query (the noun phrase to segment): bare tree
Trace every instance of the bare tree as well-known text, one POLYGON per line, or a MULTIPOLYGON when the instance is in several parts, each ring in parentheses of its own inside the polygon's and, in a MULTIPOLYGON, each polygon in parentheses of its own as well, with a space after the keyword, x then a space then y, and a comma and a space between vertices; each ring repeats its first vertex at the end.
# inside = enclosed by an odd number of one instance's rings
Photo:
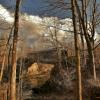
MULTIPOLYGON (((97 0, 75 0, 75 5, 77 10, 76 14, 77 13, 79 17, 79 23, 81 31, 81 35, 80 33, 82 42, 83 47, 82 47, 84 50, 84 39, 82 39, 83 38, 85 37, 87 47, 89 62, 90 69, 93 69, 93 74, 95 81, 96 79, 96 72, 94 54, 94 49, 96 46, 94 48, 95 41, 94 36, 95 38, 96 28, 99 23, 100 25, 100 11, 98 10, 100 5, 100 4, 97 4, 97 0)), ((47 2, 48 6, 47 4, 48 9, 50 7, 52 9, 49 9, 51 12, 54 10, 56 14, 58 10, 59 11, 59 9, 62 11, 66 12, 66 11, 70 10, 71 6, 70 8, 70 2, 67 0, 68 1, 64 0, 54 0, 56 1, 50 0, 45 0, 43 1, 47 2), (56 8, 57 10, 55 10, 56 8)), ((84 57, 84 52, 83 54, 83 59, 84 57)))
POLYGON ((77 99, 75 100, 82 100, 82 86, 81 73, 80 59, 80 55, 79 44, 78 33, 77 29, 76 25, 77 27, 77 22, 76 11, 75 4, 75 0, 71 0, 72 10, 73 21, 74 35, 75 47, 76 61, 76 67, 77 81, 77 99))
POLYGON ((93 73, 95 81, 96 79, 96 72, 95 63, 94 54, 93 47, 94 49, 94 44, 95 40, 94 39, 95 35, 95 31, 97 23, 98 23, 97 19, 96 14, 98 15, 96 12, 96 0, 88 1, 88 4, 86 0, 81 0, 82 6, 81 8, 79 7, 78 2, 79 1, 75 0, 75 3, 77 11, 78 16, 80 20, 80 25, 82 25, 82 28, 84 36, 86 41, 87 47, 89 58, 89 64, 90 68, 93 68, 93 73), (88 20, 89 16, 88 15, 87 8, 90 2, 91 3, 92 2, 93 4, 92 8, 93 8, 91 13, 92 13, 90 17, 90 20, 88 20), (81 13, 82 11, 82 15, 81 13))
POLYGON ((17 47, 18 35, 19 21, 19 9, 20 1, 22 0, 16 0, 16 4, 15 13, 15 17, 14 28, 13 41, 13 48, 12 57, 12 61, 11 74, 10 88, 10 100, 16 100, 16 71, 17 61, 16 63, 17 59, 17 47))
MULTIPOLYGON (((0 76, 0 81, 1 83, 2 79, 5 67, 6 64, 4 64, 8 62, 7 61, 6 57, 9 50, 9 43, 11 39, 11 36, 13 28, 12 26, 10 33, 8 38, 7 35, 4 39, 3 43, 5 43, 0 47, 3 47, 3 51, 1 48, 1 52, 3 52, 3 59, 1 56, 2 62, 2 64, 0 76)), ((4 35, 6 34, 1 33, 4 35)), ((3 37, 2 36, 2 38, 3 38, 3 37)), ((2 42, 1 41, 1 43, 2 43, 2 42)))

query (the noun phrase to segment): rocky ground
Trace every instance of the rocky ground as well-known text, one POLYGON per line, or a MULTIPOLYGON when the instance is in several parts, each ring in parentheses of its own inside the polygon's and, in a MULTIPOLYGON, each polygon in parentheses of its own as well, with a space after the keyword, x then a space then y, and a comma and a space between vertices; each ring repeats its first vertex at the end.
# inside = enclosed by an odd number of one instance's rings
MULTIPOLYGON (((69 70, 64 69, 60 70, 60 73, 55 75, 55 77, 53 77, 49 80, 43 85, 39 87, 33 88, 32 86, 31 88, 29 84, 26 84, 27 82, 23 80, 23 87, 22 96, 21 100, 75 100, 76 94, 76 81, 75 72, 75 68, 69 68, 69 70)), ((95 93, 98 92, 100 95, 100 70, 98 67, 97 72, 97 80, 95 81, 94 82, 93 75, 90 75, 89 71, 88 71, 83 68, 82 71, 82 79, 83 95, 84 99, 82 100, 90 100, 91 96, 95 97, 95 93)), ((7 84, 9 83, 4 83, 0 85, 0 100, 7 100, 7 92, 8 94, 7 90, 9 86, 7 84)), ((96 100, 100 100, 100 99, 98 99, 96 100)), ((94 98, 93 100, 95 100, 94 98)))

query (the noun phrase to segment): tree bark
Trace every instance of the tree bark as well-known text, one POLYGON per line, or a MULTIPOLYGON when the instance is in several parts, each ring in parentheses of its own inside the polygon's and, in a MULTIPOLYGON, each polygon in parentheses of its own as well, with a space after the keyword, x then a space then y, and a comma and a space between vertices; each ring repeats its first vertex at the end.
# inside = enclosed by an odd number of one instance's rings
POLYGON ((19 10, 20 0, 16 0, 16 4, 15 13, 15 17, 14 28, 13 41, 13 48, 12 57, 12 61, 11 74, 10 88, 10 100, 16 100, 16 72, 17 58, 17 48, 18 34, 19 20, 19 10))
POLYGON ((5 63, 6 57, 6 53, 5 55, 6 51, 5 50, 4 55, 4 57, 3 58, 1 70, 0 77, 0 83, 1 83, 4 71, 5 63))
POLYGON ((74 33, 75 49, 76 59, 76 67, 77 81, 77 96, 76 100, 82 100, 82 88, 81 75, 81 71, 80 60, 80 56, 79 43, 78 37, 77 26, 76 28, 77 24, 76 11, 75 4, 75 0, 71 0, 72 10, 73 23, 74 33))

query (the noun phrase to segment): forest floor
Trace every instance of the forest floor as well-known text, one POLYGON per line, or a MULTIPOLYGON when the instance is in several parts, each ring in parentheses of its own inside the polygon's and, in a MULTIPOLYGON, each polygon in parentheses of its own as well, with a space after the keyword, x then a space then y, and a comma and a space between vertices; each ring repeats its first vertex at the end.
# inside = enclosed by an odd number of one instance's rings
MULTIPOLYGON (((54 91, 46 93, 40 93, 42 92, 38 93, 33 93, 33 91, 31 90, 27 90, 25 91, 24 89, 23 93, 22 98, 21 100, 76 100, 72 98, 74 97, 71 95, 73 95, 73 91, 68 91, 70 92, 66 91, 67 92, 62 91, 58 92, 59 91, 54 91)), ((4 84, 0 86, 0 100, 10 100, 8 99, 7 98, 7 88, 8 88, 6 83, 4 86, 4 84)), ((20 100, 18 98, 20 97, 16 96, 18 97, 17 100, 20 100)))
POLYGON ((73 95, 73 92, 69 91, 71 92, 61 92, 63 91, 59 92, 55 92, 45 93, 34 94, 34 93, 30 91, 29 93, 29 97, 27 92, 26 90, 26 95, 25 92, 24 93, 25 96, 22 96, 24 97, 23 100, 75 100, 72 95, 73 95), (27 95, 27 98, 26 96, 27 95))
MULTIPOLYGON (((68 81, 66 84, 67 88, 66 89, 60 88, 59 90, 55 90, 54 87, 50 89, 50 87, 48 91, 42 90, 43 88, 41 90, 37 89, 34 92, 34 89, 27 89, 25 90, 24 88, 22 98, 21 100, 77 100, 75 99, 76 95, 75 96, 76 92, 76 80, 72 80, 71 82, 70 80, 70 85, 67 86, 68 81)), ((83 95, 84 99, 82 100, 92 100, 90 99, 91 95, 94 96, 96 95, 91 93, 92 89, 94 89, 95 93, 97 90, 95 89, 99 89, 99 95, 100 93, 100 68, 98 69, 97 70, 97 80, 95 81, 93 80, 93 76, 90 75, 88 71, 83 71, 82 69, 82 79, 83 95)), ((9 86, 7 86, 7 83, 4 83, 0 85, 0 100, 10 100, 8 99, 7 98, 7 88, 9 88, 9 86)), ((100 99, 96 99, 99 100, 100 100, 100 99)), ((64 85, 63 83, 62 85, 64 85)))
MULTIPOLYGON (((24 91, 23 98, 24 96, 23 100, 76 100, 76 81, 75 79, 71 81, 70 80, 70 84, 69 86, 67 81, 66 85, 67 84, 66 86, 68 87, 66 89, 60 88, 60 89, 55 91, 54 89, 54 91, 50 90, 43 92, 40 91, 42 90, 36 89, 38 90, 34 92, 34 90, 24 91)), ((95 93, 99 91, 99 95, 100 93, 100 69, 97 69, 97 78, 96 82, 93 78, 93 75, 91 75, 90 76, 89 71, 83 71, 82 69, 82 84, 83 90, 82 88, 83 92, 82 90, 83 94, 83 100, 91 100, 91 96, 95 97, 95 93)), ((100 99, 98 99, 96 100, 100 100, 100 99)), ((63 83, 62 85, 64 85, 63 83)))

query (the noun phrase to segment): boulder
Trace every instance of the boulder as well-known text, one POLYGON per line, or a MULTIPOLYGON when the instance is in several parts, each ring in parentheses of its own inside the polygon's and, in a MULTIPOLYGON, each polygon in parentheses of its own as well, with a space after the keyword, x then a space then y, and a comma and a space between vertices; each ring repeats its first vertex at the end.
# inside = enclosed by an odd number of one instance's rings
POLYGON ((29 68, 28 66, 28 71, 25 73, 23 78, 25 82, 24 83, 26 82, 29 87, 33 88, 43 86, 41 85, 45 84, 45 82, 46 82, 50 79, 52 68, 53 70, 54 66, 55 65, 51 64, 37 63, 33 63, 29 68))

